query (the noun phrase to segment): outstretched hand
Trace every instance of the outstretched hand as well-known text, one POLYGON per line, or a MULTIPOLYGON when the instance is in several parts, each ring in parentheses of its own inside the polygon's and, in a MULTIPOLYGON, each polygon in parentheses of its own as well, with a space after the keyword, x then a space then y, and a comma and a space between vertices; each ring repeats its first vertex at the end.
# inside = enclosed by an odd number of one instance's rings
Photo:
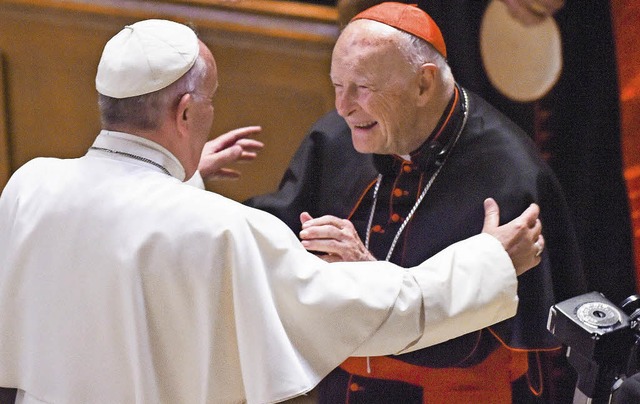
POLYGON ((529 269, 539 264, 541 260, 540 255, 544 247, 544 239, 541 233, 542 229, 542 224, 538 218, 539 214, 539 207, 535 204, 531 204, 520 216, 505 224, 499 227, 499 207, 495 200, 489 198, 484 201, 485 217, 484 224, 482 232, 493 236, 500 241, 512 260, 514 266, 516 270, 517 275, 521 275, 529 269))
POLYGON ((554 14, 564 6, 564 0, 501 0, 506 4, 510 14, 524 25, 533 25, 538 24, 554 14))
POLYGON ((236 129, 221 135, 212 140, 208 141, 204 146, 199 163, 198 170, 204 180, 236 179, 240 177, 241 173, 237 170, 226 167, 228 165, 235 162, 248 161, 255 159, 258 153, 265 145, 261 142, 248 137, 260 133, 262 129, 260 126, 250 126, 236 129))

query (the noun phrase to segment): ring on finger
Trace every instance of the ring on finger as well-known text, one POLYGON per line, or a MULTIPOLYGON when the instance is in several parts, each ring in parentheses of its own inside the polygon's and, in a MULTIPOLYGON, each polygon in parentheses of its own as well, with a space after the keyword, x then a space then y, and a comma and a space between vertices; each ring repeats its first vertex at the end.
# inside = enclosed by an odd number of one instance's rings
POLYGON ((539 257, 542 253, 544 249, 542 245, 537 241, 534 243, 534 247, 536 247, 537 251, 535 255, 537 257, 539 257))

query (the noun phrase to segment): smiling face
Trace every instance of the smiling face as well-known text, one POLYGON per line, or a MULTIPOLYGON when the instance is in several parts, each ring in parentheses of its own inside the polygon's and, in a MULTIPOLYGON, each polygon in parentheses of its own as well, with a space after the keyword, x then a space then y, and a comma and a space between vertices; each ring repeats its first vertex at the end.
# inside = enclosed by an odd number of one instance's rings
POLYGON ((419 123, 421 113, 419 97, 421 93, 420 73, 415 71, 397 46, 398 34, 396 30, 378 22, 367 20, 356 20, 349 24, 341 34, 334 48, 331 66, 331 77, 335 90, 335 105, 338 112, 347 122, 352 132, 352 139, 355 149, 362 153, 392 154, 407 155, 420 146, 428 134, 423 132, 419 123))

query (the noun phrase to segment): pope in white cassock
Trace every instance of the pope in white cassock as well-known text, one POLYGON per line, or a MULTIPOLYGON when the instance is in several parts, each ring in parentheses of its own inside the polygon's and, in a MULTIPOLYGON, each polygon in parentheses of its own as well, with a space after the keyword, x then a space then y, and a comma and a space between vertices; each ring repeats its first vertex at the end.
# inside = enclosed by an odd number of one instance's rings
POLYGON ((217 88, 217 69, 212 54, 189 27, 169 21, 147 20, 126 27, 105 45, 96 78, 103 128, 87 154, 77 159, 37 158, 18 169, 2 192, 0 206, 0 387, 18 388, 17 403, 269 403, 288 399, 311 390, 325 375, 349 356, 384 355, 419 349, 489 325, 516 314, 516 275, 538 263, 534 242, 542 243, 536 205, 530 208, 515 222, 498 227, 496 222, 482 234, 455 245, 416 268, 404 269, 386 262, 329 263, 305 251, 294 234, 276 218, 184 182, 194 175, 213 120, 212 98, 217 88))

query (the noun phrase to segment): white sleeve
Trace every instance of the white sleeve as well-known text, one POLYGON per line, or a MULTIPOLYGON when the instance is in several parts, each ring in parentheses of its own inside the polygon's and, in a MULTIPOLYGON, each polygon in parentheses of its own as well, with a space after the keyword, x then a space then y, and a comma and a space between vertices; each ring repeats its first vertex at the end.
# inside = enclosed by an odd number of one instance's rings
POLYGON ((407 269, 398 298, 388 317, 375 334, 357 349, 352 356, 375 356, 388 354, 388 342, 403 329, 408 335, 407 325, 413 325, 419 328, 415 334, 421 336, 397 353, 404 353, 424 348, 486 327, 514 316, 518 305, 516 273, 511 260, 499 241, 490 235, 481 234, 453 245, 416 267, 407 269), (421 320, 418 325, 407 318, 416 315, 415 306, 421 307, 421 320))

